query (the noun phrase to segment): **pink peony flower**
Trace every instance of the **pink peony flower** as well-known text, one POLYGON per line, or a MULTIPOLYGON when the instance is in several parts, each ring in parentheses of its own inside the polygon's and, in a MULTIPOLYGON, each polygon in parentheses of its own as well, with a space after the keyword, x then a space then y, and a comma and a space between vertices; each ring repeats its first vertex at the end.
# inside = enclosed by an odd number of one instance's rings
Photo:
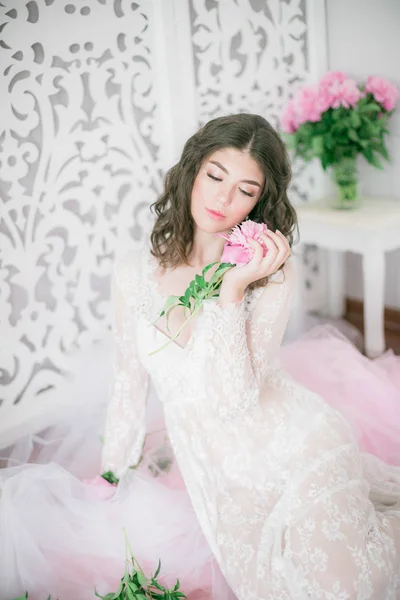
POLYGON ((329 108, 337 108, 341 106, 348 108, 357 104, 362 95, 355 81, 342 72, 339 71, 335 72, 327 72, 321 79, 319 86, 321 102, 324 106, 321 106, 323 112, 329 108))
POLYGON ((394 109, 396 102, 399 96, 399 91, 396 85, 387 80, 387 79, 376 76, 369 76, 366 83, 365 91, 372 94, 377 102, 381 104, 388 112, 394 109))
POLYGON ((308 121, 313 122, 320 121, 322 112, 320 105, 319 91, 317 86, 310 86, 302 88, 298 91, 293 100, 294 101, 295 109, 294 125, 296 129, 302 124, 308 121))
POLYGON ((351 79, 349 79, 340 84, 333 85, 330 91, 332 97, 332 101, 331 108, 337 108, 341 106, 348 108, 356 106, 362 95, 355 81, 351 79))
POLYGON ((102 499, 106 499, 110 498, 114 493, 117 485, 109 483, 109 482, 99 475, 98 475, 91 479, 84 479, 83 482, 85 484, 93 487, 93 490, 98 498, 102 499))
POLYGON ((323 75, 320 81, 320 86, 327 88, 329 88, 333 85, 341 84, 349 79, 348 75, 343 72, 339 71, 330 71, 323 75))
POLYGON ((221 258, 221 262, 231 263, 240 266, 246 265, 252 258, 254 254, 253 248, 249 245, 248 240, 253 239, 262 245, 263 249, 263 256, 267 255, 267 249, 261 235, 266 233, 268 229, 267 225, 263 223, 259 223, 249 220, 243 222, 232 229, 231 233, 227 236, 220 234, 220 236, 227 240, 221 258))

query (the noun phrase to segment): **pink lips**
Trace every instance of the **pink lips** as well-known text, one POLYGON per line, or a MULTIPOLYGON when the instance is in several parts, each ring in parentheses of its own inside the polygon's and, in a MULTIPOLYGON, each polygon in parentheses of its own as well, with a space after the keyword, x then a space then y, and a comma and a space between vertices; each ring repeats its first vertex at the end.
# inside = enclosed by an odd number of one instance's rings
POLYGON ((210 217, 214 219, 222 219, 226 216, 218 212, 211 210, 207 208, 206 209, 210 217))

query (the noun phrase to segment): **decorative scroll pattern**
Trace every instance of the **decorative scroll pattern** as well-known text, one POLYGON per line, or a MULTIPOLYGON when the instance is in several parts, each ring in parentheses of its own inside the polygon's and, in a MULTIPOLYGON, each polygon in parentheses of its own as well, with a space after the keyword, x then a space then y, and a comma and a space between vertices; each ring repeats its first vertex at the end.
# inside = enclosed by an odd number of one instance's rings
MULTIPOLYGON (((243 112, 254 112, 262 115, 274 126, 279 128, 279 119, 284 107, 295 90, 310 80, 308 55, 307 20, 304 0, 190 0, 192 34, 198 103, 197 110, 200 125, 219 115, 243 112)), ((320 167, 316 164, 306 165, 299 160, 293 163, 293 179, 290 190, 290 197, 294 204, 307 201, 315 186, 315 180, 320 174, 320 167)), ((307 247, 306 252, 306 265, 307 289, 312 290, 319 269, 307 266, 317 250, 307 247)))
POLYGON ((0 64, 0 95, 2 99, 0 118, 0 218, 0 398, 8 406, 27 397, 34 398, 41 390, 58 382, 68 351, 75 347, 82 347, 103 335, 109 322, 109 282, 116 246, 130 239, 139 239, 149 220, 148 206, 161 187, 157 102, 153 87, 154 80, 148 2, 94 0, 90 1, 37 0, 14 2, 5 1, 0 6, 1 41, 0 64))

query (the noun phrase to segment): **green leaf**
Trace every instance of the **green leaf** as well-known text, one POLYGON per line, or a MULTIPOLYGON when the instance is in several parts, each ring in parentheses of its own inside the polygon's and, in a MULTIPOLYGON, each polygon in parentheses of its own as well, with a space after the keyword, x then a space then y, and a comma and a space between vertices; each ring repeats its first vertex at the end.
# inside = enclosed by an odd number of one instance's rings
POLYGON ((177 582, 174 588, 173 589, 174 592, 178 590, 179 590, 180 586, 180 582, 178 578, 177 581, 177 582))
POLYGON ((330 163, 330 162, 326 154, 323 154, 321 158, 321 164, 323 169, 326 170, 330 163))
POLYGON ((377 152, 378 152, 387 160, 389 160, 389 155, 387 150, 383 143, 377 148, 377 152))
POLYGON ((353 129, 349 129, 348 131, 348 135, 350 139, 358 143, 359 139, 357 132, 353 129))
POLYGON ((165 591, 165 588, 160 584, 158 582, 155 578, 152 578, 151 582, 153 586, 157 588, 157 589, 161 591, 165 591))
POLYGON ((158 576, 160 572, 161 568, 161 561, 159 560, 157 568, 155 573, 152 579, 156 579, 158 576))
POLYGON ((24 595, 14 599, 12 600, 26 600, 28 597, 28 592, 24 592, 26 593, 24 595))
POLYGON ((172 307, 173 307, 179 303, 180 299, 178 296, 169 296, 166 301, 164 306, 164 310, 165 312, 172 307))
POLYGON ((378 112, 382 111, 382 107, 374 102, 370 102, 367 104, 363 105, 359 107, 359 112, 364 112, 362 113, 371 112, 378 112))
POLYGON ((375 166, 380 169, 382 169, 383 168, 381 163, 378 158, 374 155, 372 148, 369 146, 363 149, 363 154, 369 163, 375 166))
POLYGON ((209 285, 214 285, 227 271, 231 269, 234 265, 230 263, 221 263, 217 270, 214 273, 211 279, 210 280, 209 285))
POLYGON ((111 484, 118 484, 119 482, 119 478, 117 478, 115 474, 111 471, 108 471, 101 474, 101 477, 107 481, 111 484))
POLYGON ((219 263, 215 262, 213 263, 212 263, 208 265, 203 269, 202 273, 203 277, 211 268, 217 264, 219 263))
POLYGON ((360 127, 361 123, 361 119, 359 115, 356 111, 351 111, 350 115, 351 123, 354 128, 356 128, 360 127))
POLYGON ((136 595, 128 585, 126 588, 126 593, 128 600, 136 600, 136 595))
POLYGON ((146 577, 145 577, 143 573, 139 572, 137 572, 137 577, 139 584, 143 587, 147 587, 148 583, 148 581, 146 577))
POLYGON ((200 275, 196 274, 195 279, 196 282, 199 287, 202 288, 206 287, 207 284, 202 275, 200 275))
POLYGON ((312 149, 315 155, 315 156, 319 156, 323 153, 324 147, 324 139, 322 135, 314 137, 312 139, 311 145, 312 143, 312 149))
POLYGON ((169 324, 170 313, 178 306, 183 306, 183 304, 177 304, 179 305, 175 305, 169 308, 167 312, 165 313, 166 317, 166 327, 168 332, 171 333, 170 329, 169 324))
POLYGON ((101 599, 102 600, 113 600, 114 598, 114 593, 109 593, 105 596, 101 596, 97 591, 95 587, 95 596, 101 599))

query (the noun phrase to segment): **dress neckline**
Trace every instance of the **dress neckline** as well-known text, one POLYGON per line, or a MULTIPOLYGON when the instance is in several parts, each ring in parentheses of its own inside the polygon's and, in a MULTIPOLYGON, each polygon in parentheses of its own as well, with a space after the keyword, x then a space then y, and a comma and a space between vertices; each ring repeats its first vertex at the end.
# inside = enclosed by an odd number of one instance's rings
MULTIPOLYGON (((196 321, 189 338, 185 345, 183 346, 173 339, 164 331, 158 327, 155 324, 169 296, 160 287, 159 281, 157 280, 156 273, 159 266, 156 259, 151 252, 151 247, 149 243, 147 243, 144 255, 145 261, 145 275, 147 284, 150 290, 152 305, 155 314, 152 315, 149 320, 149 324, 155 331, 172 345, 176 346, 180 350, 184 352, 189 350, 194 342, 198 327, 198 322, 196 321)), ((197 314, 197 319, 200 317, 197 314)))
MULTIPOLYGON (((144 273, 147 289, 151 297, 150 302, 151 307, 146 319, 151 327, 156 331, 158 335, 169 341, 171 345, 173 345, 183 352, 188 351, 194 342, 198 331, 198 321, 201 316, 201 312, 197 314, 197 319, 187 343, 183 346, 173 339, 164 331, 159 328, 155 325, 169 295, 164 292, 160 287, 156 274, 159 265, 156 258, 151 254, 151 243, 147 240, 144 251, 142 254, 144 265, 144 273)), ((250 312, 258 300, 265 288, 261 287, 253 290, 245 290, 244 299, 246 312, 250 312)))

